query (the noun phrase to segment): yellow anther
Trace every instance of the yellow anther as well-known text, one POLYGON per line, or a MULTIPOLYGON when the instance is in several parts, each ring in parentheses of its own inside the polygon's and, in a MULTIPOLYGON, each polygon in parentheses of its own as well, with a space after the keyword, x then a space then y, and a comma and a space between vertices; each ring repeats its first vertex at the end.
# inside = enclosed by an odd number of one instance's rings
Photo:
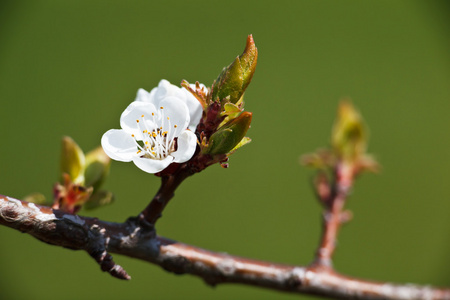
POLYGON ((130 135, 133 137, 136 135, 132 134, 130 135))
POLYGON ((154 137, 158 136, 157 135, 156 132, 153 132, 152 135, 154 137))
POLYGON ((139 123, 139 120, 136 120, 137 123, 139 123))
POLYGON ((174 125, 174 128, 177 128, 177 125, 174 125))
POLYGON ((148 141, 147 141, 144 143, 148 145, 148 141))
POLYGON ((163 134, 164 136, 167 135, 168 131, 164 131, 163 134))
POLYGON ((152 113, 152 116, 154 116, 154 113, 152 113))
POLYGON ((167 117, 167 121, 168 120, 171 118, 167 117))
POLYGON ((145 115, 141 115, 142 119, 144 116, 145 115))
POLYGON ((153 155, 156 155, 156 152, 152 152, 153 155))

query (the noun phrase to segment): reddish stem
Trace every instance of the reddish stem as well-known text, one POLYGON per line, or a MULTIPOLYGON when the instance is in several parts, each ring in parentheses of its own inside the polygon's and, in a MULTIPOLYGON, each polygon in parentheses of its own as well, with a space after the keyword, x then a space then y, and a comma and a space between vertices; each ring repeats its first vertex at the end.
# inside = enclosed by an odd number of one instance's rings
POLYGON ((346 200, 353 183, 353 178, 354 174, 352 166, 344 163, 341 163, 336 166, 335 173, 335 180, 332 194, 328 202, 328 205, 323 215, 323 231, 319 249, 317 250, 316 259, 313 265, 328 268, 332 268, 332 256, 335 250, 338 232, 343 221, 343 213, 346 200))

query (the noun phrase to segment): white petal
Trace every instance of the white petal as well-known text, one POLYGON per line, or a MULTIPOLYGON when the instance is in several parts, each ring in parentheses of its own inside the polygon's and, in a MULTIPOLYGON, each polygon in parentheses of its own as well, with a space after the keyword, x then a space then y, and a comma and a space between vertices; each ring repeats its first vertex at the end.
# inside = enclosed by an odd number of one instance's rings
POLYGON ((155 100, 155 96, 158 89, 158 87, 153 88, 150 92, 148 98, 150 103, 151 102, 152 103, 156 106, 157 106, 157 104, 155 100))
POLYGON ((161 80, 157 88, 153 97, 154 100, 156 105, 162 100, 167 97, 171 96, 178 97, 178 98, 182 97, 181 88, 178 87, 172 84, 168 81, 163 79, 164 80, 161 80))
POLYGON ((191 131, 187 130, 183 131, 178 138, 177 143, 178 146, 176 151, 170 154, 174 157, 174 162, 180 163, 185 162, 192 158, 195 152, 197 144, 197 136, 191 131))
MULTIPOLYGON (((186 105, 188 106, 190 117, 190 122, 188 126, 190 130, 195 132, 195 130, 199 122, 202 115, 203 109, 200 103, 189 91, 185 90, 184 90, 186 95, 185 97, 186 105)), ((195 89, 195 84, 194 87, 195 89)))
POLYGON ((186 129, 189 123, 190 118, 188 108, 184 102, 178 98, 170 96, 172 97, 167 97, 160 102, 160 104, 163 109, 164 118, 162 122, 164 130, 168 130, 170 124, 170 139, 179 135, 182 131, 186 129), (168 121, 167 117, 171 118, 168 121))
POLYGON ((153 89, 155 90, 153 97, 153 98, 155 105, 159 105, 159 102, 167 96, 169 92, 169 88, 170 84, 168 81, 163 79, 164 80, 161 80, 157 88, 153 89))
POLYGON ((122 130, 112 129, 105 133, 102 137, 101 142, 103 149, 107 155, 111 158, 115 160, 126 162, 131 161, 136 154, 137 150, 136 144, 133 138, 130 134, 122 130))
POLYGON ((150 93, 145 90, 141 88, 140 88, 137 93, 135 100, 136 101, 142 101, 149 102, 150 100, 150 93))
POLYGON ((159 172, 163 170, 169 165, 173 162, 173 157, 169 156, 163 160, 158 160, 147 158, 135 157, 133 160, 134 164, 139 168, 144 171, 148 173, 155 173, 159 172))
POLYGON ((140 101, 136 101, 131 103, 125 110, 122 114, 120 120, 120 125, 122 129, 131 134, 135 135, 136 139, 141 140, 143 139, 142 130, 146 129, 151 131, 156 125, 152 122, 152 113, 156 113, 154 114, 157 115, 157 111, 155 107, 152 103, 140 101), (145 123, 143 121, 142 115, 144 115, 145 123), (139 122, 136 121, 139 120, 139 122))

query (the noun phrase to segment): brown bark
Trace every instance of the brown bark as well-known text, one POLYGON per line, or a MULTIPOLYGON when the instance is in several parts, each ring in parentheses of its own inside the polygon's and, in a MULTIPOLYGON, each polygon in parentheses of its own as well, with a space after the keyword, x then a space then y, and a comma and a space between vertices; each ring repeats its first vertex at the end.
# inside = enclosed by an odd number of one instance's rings
POLYGON ((325 265, 314 265, 309 267, 284 265, 248 259, 221 253, 217 253, 156 236, 152 226, 143 227, 139 218, 130 218, 126 223, 111 223, 92 218, 77 216, 29 203, 5 196, 0 196, 0 224, 27 233, 44 242, 71 249, 87 251, 100 265, 102 270, 122 279, 131 279, 121 267, 115 264, 109 253, 116 253, 144 260, 160 266, 166 270, 179 274, 191 274, 202 278, 206 283, 213 285, 224 283, 237 283, 302 294, 309 294, 341 299, 450 299, 450 289, 433 288, 429 286, 401 285, 382 282, 374 282, 345 276, 337 273, 325 265))

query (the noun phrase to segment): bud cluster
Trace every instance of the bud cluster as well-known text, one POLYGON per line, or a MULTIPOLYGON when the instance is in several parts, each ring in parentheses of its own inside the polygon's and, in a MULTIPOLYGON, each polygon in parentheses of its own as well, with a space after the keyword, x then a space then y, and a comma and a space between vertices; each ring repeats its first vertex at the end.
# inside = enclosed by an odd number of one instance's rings
POLYGON ((340 103, 338 110, 336 119, 332 129, 331 140, 331 149, 321 149, 314 153, 303 156, 303 163, 308 166, 318 169, 324 170, 329 168, 333 169, 339 164, 344 164, 351 168, 355 174, 361 171, 370 171, 374 172, 378 170, 378 165, 372 156, 366 153, 368 138, 368 131, 360 114, 349 100, 345 100, 340 103))
POLYGON ((61 176, 62 182, 56 183, 53 190, 54 198, 53 208, 63 210, 70 213, 76 213, 83 207, 90 209, 113 202, 113 196, 111 192, 99 189, 109 172, 110 159, 104 152, 101 147, 96 148, 85 155, 84 153, 74 140, 69 137, 64 137, 62 141, 61 158, 61 176))
POLYGON ((314 180, 314 187, 319 200, 327 207, 331 206, 334 194, 338 192, 333 185, 339 182, 339 191, 348 193, 352 185, 352 182, 356 175, 364 171, 376 172, 379 167, 375 159, 370 155, 366 153, 368 138, 368 134, 367 129, 360 114, 354 107, 349 100, 345 100, 340 103, 337 114, 337 117, 332 129, 331 140, 331 147, 328 149, 320 149, 314 153, 302 156, 302 163, 318 170, 314 180))
POLYGON ((199 101, 203 108, 203 113, 197 128, 196 132, 198 136, 200 145, 200 151, 197 158, 203 161, 208 157, 208 165, 217 162, 221 162, 224 167, 229 155, 242 146, 250 142, 250 138, 245 136, 250 126, 252 118, 252 113, 244 110, 244 103, 243 96, 246 89, 252 79, 256 66, 258 53, 252 36, 250 35, 243 53, 239 56, 228 66, 224 68, 214 83, 209 91, 204 91, 197 82, 194 89, 187 81, 182 81, 182 86, 192 93, 199 101))

